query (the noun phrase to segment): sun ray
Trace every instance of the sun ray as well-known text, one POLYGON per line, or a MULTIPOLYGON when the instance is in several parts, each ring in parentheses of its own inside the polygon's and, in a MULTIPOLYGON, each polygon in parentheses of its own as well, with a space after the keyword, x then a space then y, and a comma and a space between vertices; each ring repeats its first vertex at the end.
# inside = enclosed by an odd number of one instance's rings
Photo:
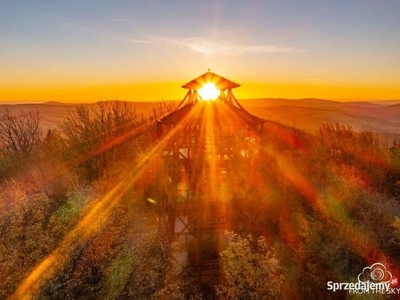
POLYGON ((206 83, 198 90, 198 92, 203 100, 208 101, 217 99, 220 93, 220 90, 216 87, 214 83, 210 82, 206 83))
MULTIPOLYGON (((380 260, 387 262, 395 272, 399 272, 399 266, 374 239, 369 238, 366 230, 353 222, 351 215, 351 203, 345 202, 345 198, 331 190, 319 187, 296 162, 296 157, 292 157, 308 151, 306 142, 294 133, 294 130, 286 128, 282 125, 270 122, 267 133, 272 145, 262 145, 263 171, 254 158, 244 160, 250 156, 246 143, 240 143, 243 139, 251 142, 257 135, 246 120, 238 116, 237 107, 229 103, 201 102, 191 107, 147 153, 137 158, 136 163, 124 178, 116 183, 113 187, 103 198, 95 200, 82 220, 67 234, 54 251, 38 264, 33 270, 20 284, 10 299, 30 299, 38 295, 40 287, 65 265, 75 250, 81 247, 103 228, 104 224, 130 187, 137 185, 148 167, 152 166, 157 171, 158 160, 167 143, 181 131, 191 127, 195 122, 199 128, 197 148, 192 149, 197 160, 195 178, 192 189, 201 201, 200 212, 203 219, 217 205, 221 211, 224 205, 231 205, 234 211, 234 200, 242 201, 243 207, 247 208, 251 199, 243 192, 252 189, 257 197, 261 197, 259 209, 272 218, 267 221, 272 228, 266 228, 264 233, 277 235, 281 247, 291 254, 305 239, 300 224, 302 220, 306 223, 305 215, 312 216, 325 223, 337 232, 337 238, 357 255, 370 263, 380 260), (236 141, 231 143, 232 156, 227 156, 221 146, 223 128, 227 124, 233 124, 229 137, 236 141), (222 173, 225 158, 230 161, 232 179, 222 173), (277 150, 277 144, 283 145, 284 151, 277 150), (246 163, 249 168, 242 167, 246 163)), ((89 159, 123 143, 148 130, 153 125, 149 123, 107 138, 99 145, 80 155, 60 172, 66 172, 89 159)), ((372 181, 367 172, 358 167, 347 168, 345 164, 338 165, 329 174, 336 182, 352 191, 360 191, 372 181), (349 181, 349 177, 358 179, 349 181)), ((386 165, 385 160, 369 155, 358 159, 357 162, 377 166, 386 165)), ((180 182, 188 186, 193 183, 188 177, 193 175, 187 172, 180 182)), ((204 100, 217 99, 219 93, 211 97, 203 96, 204 100)), ((232 226, 234 221, 233 214, 226 216, 232 226)), ((156 203, 158 199, 150 199, 149 202, 156 203)))
MULTIPOLYGON (((136 165, 123 181, 117 184, 105 197, 98 201, 82 220, 70 231, 53 252, 40 262, 20 284, 16 290, 9 299, 32 299, 38 292, 44 281, 50 280, 53 275, 64 265, 68 263, 68 259, 75 249, 82 246, 85 241, 95 234, 101 227, 101 223, 106 220, 117 203, 130 187, 138 183, 142 174, 147 166, 157 157, 157 153, 163 148, 163 143, 167 140, 180 129, 178 127, 171 131, 150 150, 147 154, 138 161, 136 165)), ((193 111, 182 120, 182 125, 186 125, 190 118, 197 111, 193 111)))

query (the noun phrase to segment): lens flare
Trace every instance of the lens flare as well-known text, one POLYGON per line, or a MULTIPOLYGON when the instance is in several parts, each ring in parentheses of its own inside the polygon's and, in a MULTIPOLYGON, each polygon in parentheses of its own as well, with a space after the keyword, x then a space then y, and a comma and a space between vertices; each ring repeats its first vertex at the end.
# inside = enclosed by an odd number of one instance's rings
POLYGON ((210 82, 203 85, 203 87, 198 90, 198 92, 202 98, 202 99, 206 101, 218 99, 216 98, 218 97, 220 92, 218 88, 216 87, 214 83, 210 82))

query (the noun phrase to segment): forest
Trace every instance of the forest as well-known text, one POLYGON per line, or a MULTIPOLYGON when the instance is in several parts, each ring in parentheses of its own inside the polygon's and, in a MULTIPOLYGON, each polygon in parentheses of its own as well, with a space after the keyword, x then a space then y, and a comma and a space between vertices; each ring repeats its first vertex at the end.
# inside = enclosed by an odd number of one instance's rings
MULTIPOLYGON (((160 225, 157 204, 145 199, 145 188, 152 179, 148 166, 162 167, 157 140, 156 121, 174 109, 174 103, 164 102, 157 104, 146 114, 136 112, 134 103, 119 101, 105 101, 79 105, 55 126, 44 133, 41 126, 42 114, 34 110, 15 113, 5 108, 0 114, 0 299, 330 299, 366 299, 367 295, 352 294, 344 290, 333 292, 327 290, 327 282, 356 282, 358 274, 376 262, 382 263, 395 277, 400 277, 400 147, 397 140, 388 142, 372 131, 361 131, 340 124, 326 123, 313 133, 271 121, 265 121, 258 163, 257 197, 267 209, 262 212, 270 225, 263 236, 243 236, 236 232, 226 232, 228 247, 220 253, 223 280, 211 290, 184 278, 175 278, 170 271, 170 259, 174 244, 160 225)), ((386 300, 392 295, 368 295, 386 300)))

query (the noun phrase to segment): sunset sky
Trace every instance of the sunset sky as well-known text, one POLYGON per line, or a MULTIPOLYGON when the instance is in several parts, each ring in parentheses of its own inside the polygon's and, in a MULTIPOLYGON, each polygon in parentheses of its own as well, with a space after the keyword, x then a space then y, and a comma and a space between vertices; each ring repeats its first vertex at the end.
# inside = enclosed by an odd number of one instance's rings
POLYGON ((179 86, 210 70, 243 85, 234 92, 238 98, 273 97, 293 98, 314 97, 329 99, 400 99, 400 1, 394 0, 283 1, 229 0, 199 1, 151 0, 147 1, 121 0, 60 1, 17 0, 2 2, 0 8, 0 102, 43 101, 91 102, 103 99, 138 100, 163 100, 182 99, 186 92, 179 86))

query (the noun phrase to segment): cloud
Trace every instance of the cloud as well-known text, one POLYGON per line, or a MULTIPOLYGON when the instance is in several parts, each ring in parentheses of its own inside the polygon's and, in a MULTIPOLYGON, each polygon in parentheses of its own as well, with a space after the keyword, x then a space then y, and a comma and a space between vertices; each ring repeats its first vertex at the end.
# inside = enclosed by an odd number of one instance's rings
POLYGON ((181 46, 185 47, 191 50, 208 56, 219 55, 231 55, 254 54, 264 54, 287 53, 303 52, 307 50, 289 47, 285 47, 276 45, 246 45, 218 42, 198 37, 191 38, 177 39, 164 38, 160 37, 154 38, 159 41, 171 43, 181 46))
POLYGON ((126 39, 130 42, 137 44, 149 44, 154 42, 152 40, 148 40, 132 39, 126 39))
POLYGON ((121 18, 116 18, 111 20, 113 22, 129 22, 125 19, 121 18))

